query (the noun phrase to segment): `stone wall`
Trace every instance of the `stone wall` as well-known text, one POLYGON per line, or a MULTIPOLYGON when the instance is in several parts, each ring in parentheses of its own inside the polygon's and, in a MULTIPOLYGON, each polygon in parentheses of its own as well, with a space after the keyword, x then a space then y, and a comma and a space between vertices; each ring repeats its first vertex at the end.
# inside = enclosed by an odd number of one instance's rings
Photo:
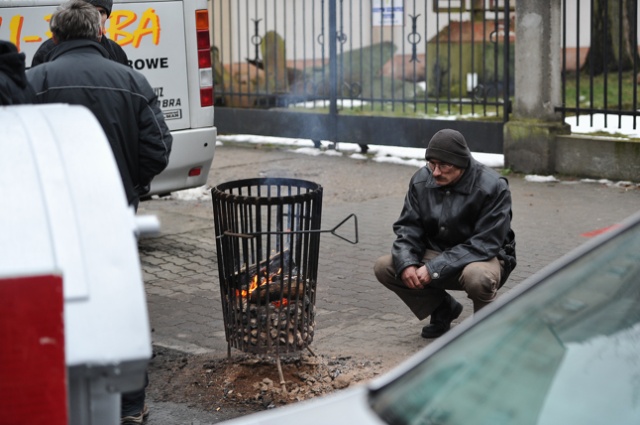
POLYGON ((598 179, 621 180, 635 182, 640 182, 640 141, 581 135, 556 135, 555 140, 555 171, 559 174, 598 179))

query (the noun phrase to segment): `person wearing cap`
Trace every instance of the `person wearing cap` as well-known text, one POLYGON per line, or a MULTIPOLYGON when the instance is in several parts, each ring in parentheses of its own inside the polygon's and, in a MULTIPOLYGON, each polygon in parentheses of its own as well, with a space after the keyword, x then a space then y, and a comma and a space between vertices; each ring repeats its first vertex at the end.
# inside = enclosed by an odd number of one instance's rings
MULTIPOLYGON (((107 52, 109 58, 117 62, 125 65, 129 65, 128 57, 120 45, 114 41, 106 37, 106 22, 111 13, 113 5, 113 0, 83 0, 96 7, 100 13, 101 17, 101 27, 102 35, 100 43, 107 52)), ((51 38, 41 44, 32 59, 31 68, 50 60, 52 52, 56 47, 55 39, 51 38)))
POLYGON ((472 302, 474 313, 492 302, 516 265, 515 235, 511 227, 512 203, 507 179, 492 169, 476 161, 472 156, 463 135, 456 130, 446 129, 437 132, 430 140, 425 155, 426 165, 418 170, 411 179, 400 216, 393 226, 396 237, 389 255, 381 256, 374 265, 374 272, 378 280, 402 300, 420 321, 430 317, 430 323, 423 327, 421 334, 423 338, 437 338, 449 330, 452 321, 459 317, 464 307, 446 291, 463 291, 472 302))

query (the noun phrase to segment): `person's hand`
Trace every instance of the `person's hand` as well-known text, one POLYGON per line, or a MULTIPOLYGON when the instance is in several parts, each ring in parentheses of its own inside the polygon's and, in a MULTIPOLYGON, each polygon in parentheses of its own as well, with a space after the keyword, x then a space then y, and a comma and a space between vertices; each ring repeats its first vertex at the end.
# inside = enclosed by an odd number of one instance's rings
POLYGON ((423 289, 431 280, 425 265, 420 266, 422 267, 410 266, 404 269, 401 274, 401 279, 405 286, 411 289, 423 289))
POLYGON ((417 269, 416 272, 418 278, 423 287, 427 285, 431 282, 431 278, 427 268, 426 265, 423 265, 417 269))

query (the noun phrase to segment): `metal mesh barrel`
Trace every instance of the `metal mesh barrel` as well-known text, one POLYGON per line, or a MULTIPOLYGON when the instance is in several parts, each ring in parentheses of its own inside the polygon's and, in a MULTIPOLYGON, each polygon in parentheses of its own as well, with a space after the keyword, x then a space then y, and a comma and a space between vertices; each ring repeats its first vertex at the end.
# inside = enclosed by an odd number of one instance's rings
POLYGON ((220 286, 226 338, 229 346, 251 353, 282 353, 298 351, 307 347, 313 339, 315 324, 315 305, 322 206, 322 186, 309 181, 284 178, 258 178, 223 183, 212 189, 212 196, 220 286))

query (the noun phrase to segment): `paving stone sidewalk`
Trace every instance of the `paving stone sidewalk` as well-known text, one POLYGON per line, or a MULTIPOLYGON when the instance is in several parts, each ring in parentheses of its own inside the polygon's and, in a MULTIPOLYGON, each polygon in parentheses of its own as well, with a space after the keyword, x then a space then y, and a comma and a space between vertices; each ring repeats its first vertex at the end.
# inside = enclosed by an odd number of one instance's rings
MULTIPOLYGON (((416 167, 333 156, 310 156, 271 146, 224 145, 218 147, 209 181, 210 186, 237 179, 272 176, 297 178, 314 181, 322 185, 324 190, 322 228, 330 229, 354 212, 358 218, 359 244, 353 245, 329 234, 321 235, 316 308, 316 332, 311 347, 316 353, 380 359, 393 366, 429 343, 419 335, 422 325, 402 303, 376 281, 372 271, 373 263, 378 256, 388 253, 393 239, 392 224, 399 214, 410 176, 416 171, 416 167)), ((139 244, 154 344, 193 353, 210 353, 227 356, 219 287, 211 197, 203 195, 194 199, 165 199, 142 202, 138 214, 157 214, 162 226, 161 235, 142 239, 139 244)), ((501 293, 516 286, 529 276, 588 240, 587 234, 614 225, 640 209, 640 189, 637 185, 619 186, 570 180, 546 183, 529 182, 522 176, 512 174, 509 178, 513 200, 513 227, 516 233, 518 264, 501 293)), ((455 325, 472 314, 471 303, 462 294, 453 293, 465 308, 455 325)))

